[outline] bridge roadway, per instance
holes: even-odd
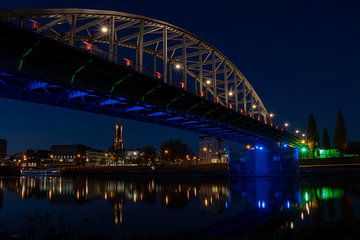
[[[0,97],[15,99],[86,111],[152,123],[201,133],[240,143],[278,142],[290,144],[298,144],[298,138],[292,134],[270,123],[265,123],[246,115],[212,102],[181,89],[173,87],[166,83],[122,65],[107,61],[84,51],[5,21],[0,21]]]

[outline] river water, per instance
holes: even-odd
[[[327,223],[340,222],[360,218],[360,181],[332,181],[328,180],[318,181],[295,178],[231,178],[215,179],[185,178],[181,179],[173,178],[146,179],[132,178],[98,178],[82,177],[74,178],[52,177],[1,177],[0,182],[0,236],[16,236],[22,239],[118,239],[122,237],[140,237],[175,236],[184,232],[193,232],[215,236],[245,234],[257,225],[271,224],[271,231],[289,234],[298,232],[303,229],[316,227]]]

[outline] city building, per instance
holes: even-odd
[[[123,137],[123,128],[122,126],[118,121],[115,125],[115,129],[113,143],[113,150],[115,153],[119,153],[123,151],[124,150]]]
[[[0,139],[0,162],[4,162],[6,160],[7,154],[7,140],[5,139]]]
[[[144,153],[143,149],[130,149],[125,151],[125,163],[139,164],[144,157]]]
[[[72,145],[52,145],[50,152],[50,159],[51,157],[53,163],[68,164],[77,164],[82,165],[86,164],[86,150],[90,149],[91,148],[84,145],[78,144],[74,144]]]
[[[87,149],[85,152],[86,165],[91,165],[95,166],[104,165],[109,165],[111,162],[111,154],[107,152],[101,150],[91,149]]]
[[[11,160],[18,163],[21,166],[26,167],[24,166],[32,167],[41,165],[46,163],[49,158],[50,153],[49,152],[48,150],[27,150],[14,154],[11,158]]]
[[[215,137],[209,136],[202,136],[200,137],[199,146],[199,152],[200,162],[205,163],[222,163],[227,162],[227,155],[225,151],[224,150],[224,141]]]

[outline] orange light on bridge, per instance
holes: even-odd
[[[201,97],[204,97],[205,93],[204,95],[204,91],[201,91],[200,94]]]
[[[185,83],[184,82],[180,82],[180,85],[181,89],[185,89]]]
[[[92,44],[87,42],[83,42],[83,48],[88,51],[91,52],[93,49],[93,45]]]
[[[229,104],[229,108],[232,109],[233,108],[232,104]]]
[[[40,23],[34,20],[31,20],[31,27],[34,31],[35,30],[40,27]]]
[[[132,63],[133,64],[131,60],[126,58],[124,58],[123,61],[124,66],[128,68],[132,67]]]

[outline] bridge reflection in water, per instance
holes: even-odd
[[[0,219],[7,219],[7,223],[3,225],[0,233],[7,232],[18,234],[30,234],[39,236],[50,229],[56,233],[84,236],[97,234],[102,236],[137,235],[159,235],[178,232],[182,230],[194,230],[204,229],[221,233],[224,225],[237,224],[245,228],[247,222],[260,223],[269,218],[284,213],[287,217],[275,222],[280,231],[289,232],[307,227],[335,221],[350,220],[360,215],[352,205],[357,204],[356,192],[350,191],[347,185],[327,186],[320,184],[298,183],[294,180],[288,179],[255,178],[241,179],[225,179],[216,181],[202,180],[164,180],[160,179],[138,180],[115,179],[109,180],[102,179],[82,178],[41,177],[37,178],[18,177],[0,179],[1,204]],[[236,217],[236,223],[231,221]]]

